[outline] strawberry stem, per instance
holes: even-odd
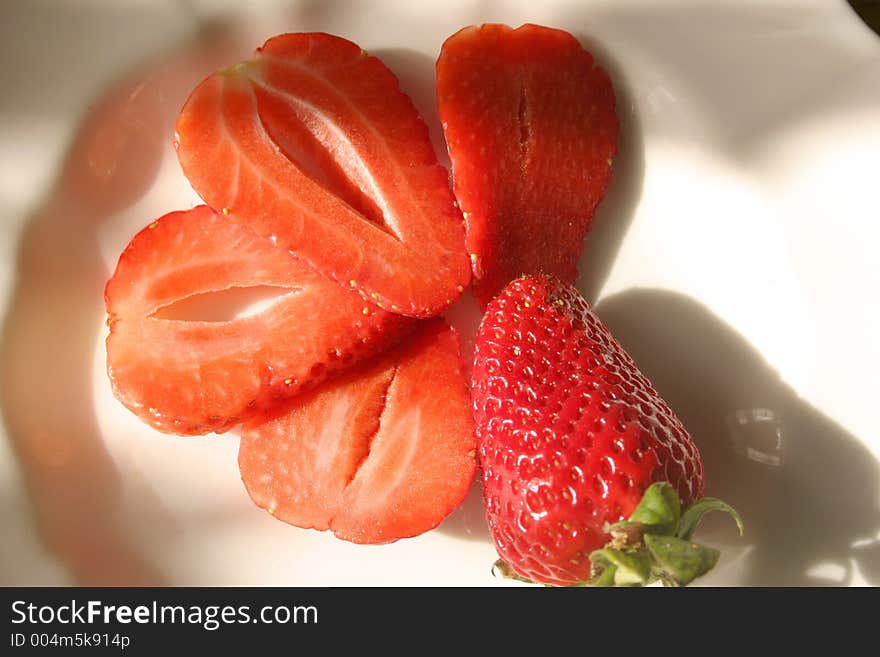
[[[612,539],[606,546],[593,552],[590,557],[593,567],[592,577],[584,586],[645,586],[660,580],[665,586],[685,586],[714,567],[720,555],[718,550],[694,543],[690,539],[705,514],[710,511],[724,511],[732,516],[742,536],[744,529],[743,522],[736,510],[717,498],[702,498],[681,512],[679,497],[668,482],[658,482],[649,487],[641,501],[628,520],[615,523],[607,528]]]

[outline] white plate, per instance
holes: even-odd
[[[0,32],[6,90],[0,103],[0,207],[5,327],[2,364],[3,412],[8,440],[0,443],[0,584],[496,585],[489,568],[493,558],[477,490],[437,531],[388,546],[360,547],[279,523],[253,506],[241,486],[236,463],[237,437],[178,439],[150,431],[112,399],[104,371],[102,287],[120,251],[135,231],[162,213],[196,203],[170,149],[171,125],[189,89],[213,69],[236,62],[275,32],[320,30],[347,36],[384,59],[400,77],[442,144],[433,101],[433,64],[444,38],[466,24],[538,22],[576,33],[612,74],[624,127],[614,178],[583,259],[581,288],[690,428],[707,462],[708,491],[738,505],[748,525],[742,540],[722,517],[708,522],[702,539],[728,548],[719,567],[704,584],[880,584],[880,418],[875,409],[880,373],[880,213],[880,43],[843,2],[543,2],[517,2],[255,3],[261,11],[234,16],[238,2],[45,1],[3,4]]]

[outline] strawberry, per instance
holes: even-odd
[[[209,205],[301,256],[310,266],[343,285],[352,287],[381,307],[419,318],[438,314],[462,293],[470,279],[462,220],[449,187],[448,174],[438,162],[423,121],[387,66],[348,40],[325,34],[285,34],[268,40],[252,60],[211,75],[192,92],[177,121],[176,145],[181,166],[193,187]]]
[[[139,417],[161,431],[180,434],[196,434],[225,431],[248,416],[325,379],[329,375],[399,340],[416,322],[382,310],[363,301],[358,294],[323,277],[284,250],[202,205],[188,211],[168,213],[137,234],[125,249],[104,291],[110,332],[106,342],[108,371],[116,397]],[[205,293],[257,286],[277,286],[286,292],[272,306],[257,314],[226,321],[185,321],[161,316],[175,303]]]
[[[684,584],[714,565],[718,553],[688,542],[702,512],[713,509],[733,510],[711,497],[698,502],[704,488],[701,458],[686,429],[573,286],[547,276],[529,276],[514,280],[489,304],[478,331],[473,368],[473,399],[487,515],[504,573],[551,585],[569,585],[591,581],[595,583],[644,584],[658,578],[669,584]],[[693,505],[682,514],[680,504]]]
[[[609,184],[618,131],[614,93],[608,76],[570,33],[537,25],[525,25],[515,30],[501,24],[466,27],[446,40],[436,65],[438,107],[452,164],[455,194],[466,219],[466,243],[473,267],[475,295],[484,307],[510,280],[523,274],[546,273],[572,283],[577,275],[576,265],[596,210]]]
[[[418,332],[401,345],[298,398],[284,411],[246,422],[240,444],[239,463],[243,482],[254,502],[279,519],[299,527],[333,531],[337,537],[357,543],[386,543],[423,533],[437,525],[464,500],[476,470],[475,442],[470,403],[457,334],[439,319],[422,324]]]

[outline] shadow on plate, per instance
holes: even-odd
[[[612,178],[606,194],[598,207],[591,230],[585,239],[584,251],[579,263],[579,274],[577,285],[588,302],[595,304],[609,275],[623,240],[633,220],[642,192],[644,173],[644,145],[641,126],[636,109],[632,88],[623,68],[603,46],[586,35],[580,34],[578,38],[582,45],[593,54],[596,62],[605,69],[611,79],[615,94],[616,111],[620,124],[618,143],[618,152],[613,161]]]
[[[164,576],[144,560],[126,532],[120,497],[122,488],[118,472],[104,444],[95,416],[92,379],[94,348],[104,320],[103,287],[109,275],[100,252],[97,237],[102,227],[144,196],[152,186],[173,133],[173,122],[190,89],[208,72],[225,63],[236,46],[233,32],[218,24],[205,31],[195,43],[135,71],[113,85],[95,104],[79,125],[51,193],[25,224],[18,247],[16,278],[3,331],[0,364],[3,417],[8,437],[19,462],[36,527],[47,548],[62,560],[76,585],[163,585]],[[138,500],[150,523],[170,532],[176,531],[155,499]],[[3,581],[11,575],[0,571]]]
[[[804,401],[773,370],[753,346],[701,304],[681,294],[661,290],[633,289],[602,299],[595,310],[686,425],[701,451],[709,495],[720,497],[738,509],[746,522],[746,537],[739,539],[728,518],[709,516],[700,536],[704,543],[737,553],[735,584],[753,586],[843,586],[852,583],[855,565],[870,585],[880,584],[880,509],[877,499],[880,475],[876,461],[859,440]],[[706,578],[706,584],[726,584],[723,572]]]

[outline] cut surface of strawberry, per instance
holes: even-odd
[[[504,25],[488,24],[463,29],[445,41],[437,63],[437,88],[438,106],[452,163],[455,193],[467,224],[466,242],[474,274],[474,293],[484,307],[510,280],[524,274],[546,273],[572,283],[577,275],[577,262],[597,208],[609,184],[618,131],[613,90],[608,76],[570,33],[533,24],[514,29]]]
[[[187,211],[168,213],[137,234],[124,251],[104,291],[110,332],[106,342],[108,371],[115,395],[126,407],[160,431],[185,435],[225,431],[245,418],[325,379],[329,375],[398,341],[416,322],[382,310],[362,300],[358,294],[322,276],[281,248],[203,205]],[[282,289],[283,294],[261,313],[219,321],[189,321],[165,318],[166,312],[176,304],[210,293],[264,286]]]
[[[178,118],[176,140],[180,164],[193,187],[209,205],[301,256],[311,266],[339,283],[350,286],[385,309],[416,317],[437,315],[463,292],[470,279],[462,219],[450,190],[447,172],[438,162],[425,125],[387,66],[348,40],[321,33],[284,34],[267,41],[252,60],[211,75],[194,90]]]
[[[469,395],[456,332],[438,319],[426,323],[402,344],[290,402],[290,406],[282,412],[245,423],[240,446],[239,464],[244,484],[254,502],[281,520],[299,527],[333,531],[337,537],[357,543],[386,543],[423,533],[437,526],[466,496],[476,469],[475,441]]]

